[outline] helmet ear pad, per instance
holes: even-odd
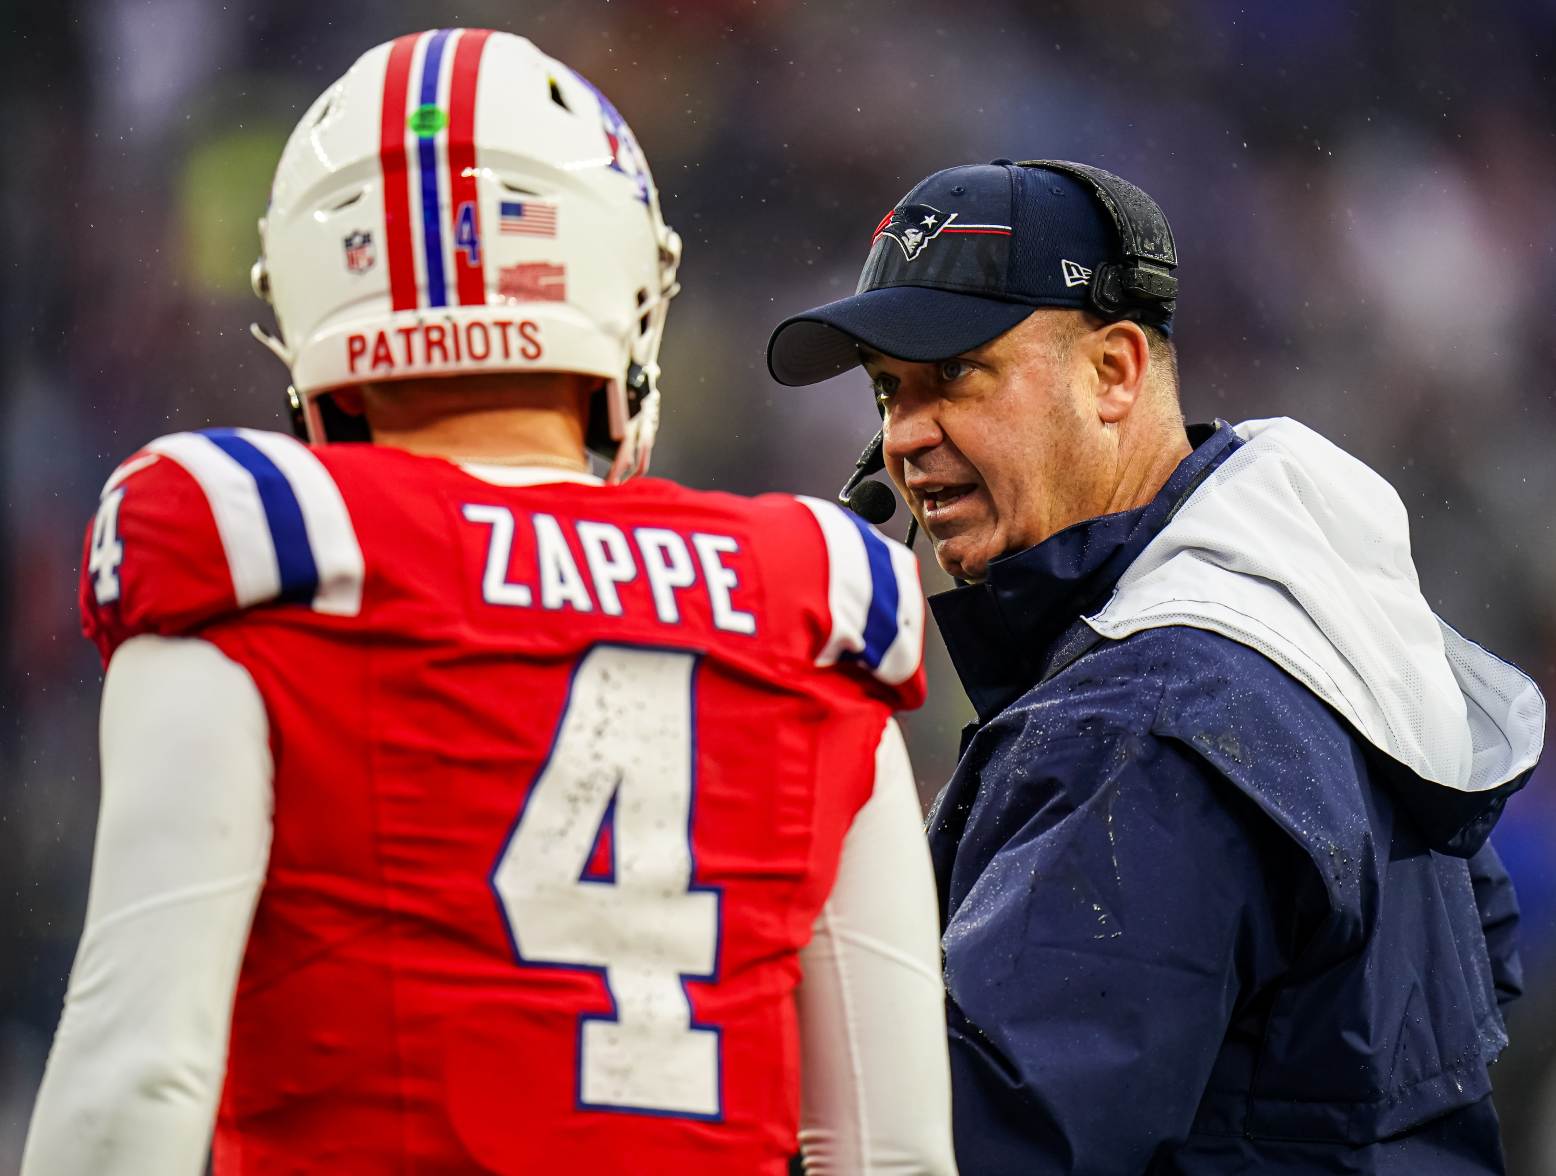
[[[294,435],[304,442],[314,444],[339,443],[372,443],[372,433],[366,414],[346,412],[335,400],[332,392],[318,393],[305,399],[292,387],[288,387],[288,396],[290,418]]]
[[[628,366],[625,380],[619,384],[620,392],[613,388],[614,381],[603,382],[590,396],[585,438],[586,447],[608,460],[614,459],[626,421],[638,415],[645,398],[651,389],[647,368],[633,361]],[[618,397],[624,398],[624,404],[617,406],[611,402]]]
[[[1088,300],[1093,310],[1106,320],[1129,319],[1154,326],[1170,336],[1172,318],[1176,310],[1177,280],[1172,271],[1178,266],[1175,240],[1164,213],[1150,196],[1133,184],[1101,168],[1066,160],[1023,160],[1016,166],[1042,168],[1068,175],[1089,187],[1113,224],[1123,256],[1122,262],[1111,261],[1097,266],[1088,288]]]
[[[341,443],[354,442],[367,443],[372,441],[372,434],[366,413],[350,413],[341,408],[333,394],[324,394],[315,398],[324,439],[331,443]]]
[[[613,456],[618,442],[613,435],[610,421],[609,392],[607,383],[602,383],[590,394],[588,415],[585,432],[585,447],[591,451],[608,457]]]

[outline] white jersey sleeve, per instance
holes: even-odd
[[[908,548],[886,537],[854,513],[833,503],[805,496],[797,496],[817,522],[826,545],[828,561],[828,602],[831,618],[831,631],[815,663],[824,667],[848,658],[859,662],[885,684],[896,687],[919,672],[924,646],[925,603],[916,558]]]
[[[946,1176],[956,1171],[952,1148],[950,1090],[936,896],[911,767],[898,725],[888,720],[877,750],[875,792],[857,815],[845,841],[837,879],[802,956],[803,978],[799,991],[803,1077],[801,1145],[808,1176]]]
[[[86,920],[62,1014],[31,1123],[22,1166],[23,1176],[195,1176],[204,1171],[218,1094],[223,1084],[231,1008],[252,915],[268,863],[273,795],[268,716],[249,673],[200,639],[138,636],[116,651],[106,676],[101,717],[102,794]]]

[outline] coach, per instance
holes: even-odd
[[[1485,837],[1541,752],[1545,704],[1528,678],[1438,621],[1417,588],[1403,503],[1380,475],[1291,419],[1184,428],[1171,335],[1176,287],[1173,236],[1153,200],[1113,174],[1073,163],[997,163],[944,170],[918,184],[878,226],[857,294],[784,321],[769,344],[770,371],[782,384],[811,384],[863,363],[882,412],[884,466],[958,586],[931,603],[977,718],[928,823],[941,904],[959,1166],[966,1173],[1485,1173],[1504,1169],[1488,1068],[1507,1040],[1498,1006],[1520,991],[1512,887]]]

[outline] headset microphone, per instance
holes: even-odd
[[[888,521],[896,511],[896,498],[889,487],[882,482],[866,479],[884,469],[883,444],[883,431],[878,431],[865,448],[856,463],[854,470],[838,494],[837,501],[867,521],[878,526]],[[917,519],[912,519],[905,541],[910,548],[917,531]]]
[[[895,511],[895,501],[889,490],[879,483],[864,480],[884,469],[883,445],[884,431],[877,431],[858,458],[853,471],[837,495],[837,501],[873,524],[885,523]]]
[[[856,514],[873,524],[880,525],[888,521],[896,511],[896,497],[881,481],[867,480],[860,483],[845,502],[846,506]]]

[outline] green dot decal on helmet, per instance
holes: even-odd
[[[421,138],[433,138],[448,125],[448,114],[434,104],[425,104],[415,109],[408,117],[407,125],[411,132]]]

